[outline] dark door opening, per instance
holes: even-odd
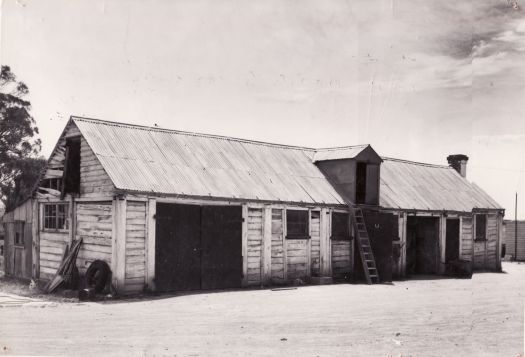
[[[357,162],[356,167],[356,204],[364,204],[366,201],[366,192],[367,170],[367,164],[364,162]]]
[[[156,214],[156,249],[155,278],[156,288],[160,291],[169,291],[228,288],[240,287],[242,278],[242,212],[241,207],[231,206],[205,206],[158,203]]]
[[[406,272],[408,275],[419,274],[438,274],[439,252],[439,219],[436,217],[421,217],[409,216],[407,220],[406,266]]]
[[[242,272],[242,212],[241,207],[229,206],[202,206],[202,228],[201,235],[202,257],[201,289],[207,289],[235,288],[241,286]]]
[[[393,252],[392,243],[399,233],[397,216],[392,214],[366,210],[364,210],[365,223],[378,271],[380,282],[388,282],[392,281]],[[366,281],[364,273],[363,266],[356,242],[355,244],[354,255],[354,266],[355,270],[354,281]]]
[[[156,236],[155,259],[155,280],[156,288],[160,291],[185,290],[195,290],[201,288],[201,246],[200,242],[201,206],[166,204],[158,203],[156,213]]]
[[[445,249],[446,263],[460,259],[459,258],[459,241],[460,237],[459,230],[460,225],[459,223],[459,219],[446,219],[446,244]]]

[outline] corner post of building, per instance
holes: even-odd
[[[262,245],[263,249],[262,254],[262,278],[261,282],[265,285],[270,283],[271,275],[271,244],[272,234],[271,230],[272,220],[272,210],[270,205],[265,205],[263,209],[263,240]]]
[[[498,212],[498,221],[497,219],[498,225],[498,231],[497,250],[496,263],[496,267],[498,271],[501,271],[502,267],[501,266],[501,262],[502,256],[501,258],[502,246],[502,239],[504,235],[503,218],[505,217],[501,211],[499,214]]]
[[[446,263],[446,219],[445,214],[440,214],[439,219],[439,237],[440,259],[440,263],[438,269],[439,274],[443,274],[445,273]]]
[[[329,229],[330,211],[326,208],[322,208],[320,215],[320,276],[331,276],[331,265],[330,252]]]
[[[39,229],[40,225],[40,217],[39,204],[37,199],[34,199],[32,205],[32,250],[32,279],[39,279],[39,269],[40,265],[39,261],[40,241]]]
[[[127,203],[126,198],[120,195],[116,195],[113,201],[112,214],[113,218],[112,237],[112,247],[111,268],[113,276],[113,284],[117,291],[122,292],[125,284],[125,259],[126,249],[125,245],[126,233],[126,209]]]
[[[147,217],[146,222],[147,226],[146,255],[147,262],[146,277],[146,282],[147,286],[150,291],[155,291],[155,259],[156,227],[156,199],[149,198],[147,205]]]
[[[248,227],[248,206],[246,203],[242,205],[242,282],[241,286],[246,287],[248,284]]]

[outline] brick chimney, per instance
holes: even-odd
[[[466,178],[466,173],[468,158],[469,160],[468,156],[461,154],[457,154],[455,155],[449,155],[447,158],[448,163],[450,167],[454,168],[462,177]]]

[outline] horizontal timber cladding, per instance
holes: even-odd
[[[80,191],[81,197],[97,197],[106,194],[106,195],[114,192],[114,185],[98,159],[83,137],[81,139],[81,147],[80,178]]]
[[[346,240],[331,240],[331,248],[332,270],[333,276],[337,277],[341,277],[346,275],[352,272],[351,247],[351,241]]]
[[[271,240],[271,277],[272,283],[282,284],[285,280],[285,269],[284,263],[285,259],[284,250],[284,234],[283,209],[272,209],[272,218],[271,231],[272,235]]]
[[[495,214],[487,215],[486,240],[478,241],[474,241],[474,268],[482,270],[487,269],[493,270],[497,268],[498,255],[497,243],[498,245],[498,216]]]
[[[473,217],[461,217],[461,230],[460,253],[460,259],[468,261],[472,261],[473,237]]]
[[[43,279],[48,280],[52,279],[58,268],[62,260],[65,250],[66,245],[70,244],[70,238],[68,232],[56,232],[40,231],[40,250],[39,254],[40,268],[40,278]],[[77,259],[77,266],[79,264]]]
[[[311,211],[310,225],[311,245],[310,250],[311,248],[311,274],[314,276],[320,276],[320,211]]]
[[[248,219],[247,256],[247,281],[248,285],[261,284],[261,265],[263,228],[263,209],[248,207]]]
[[[515,249],[516,241],[516,221],[512,220],[505,220],[504,227],[504,243],[506,247],[506,255],[515,258],[519,261],[525,261],[525,221],[517,221],[517,254]]]
[[[137,202],[127,201],[126,218],[126,234],[125,281],[125,286],[124,290],[127,292],[139,292],[143,290],[145,282],[146,260],[145,248],[146,230],[146,206],[145,202]]]
[[[77,260],[77,265],[81,274],[85,273],[90,264],[96,260],[103,260],[111,267],[112,235],[112,227],[113,223],[112,210],[112,202],[98,202],[94,203],[76,203],[76,239],[84,239],[80,249]]]
[[[286,278],[289,282],[295,279],[306,279],[309,275],[308,269],[309,263],[309,239],[287,239],[286,242]]]

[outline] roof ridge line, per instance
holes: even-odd
[[[320,148],[314,149],[317,151],[315,152],[324,151],[334,151],[343,149],[360,148],[362,147],[365,148],[372,145],[368,144],[359,144],[357,145],[349,145],[345,146],[331,147]]]
[[[452,167],[445,165],[434,164],[421,162],[408,160],[404,159],[393,158],[384,156],[380,156],[383,160],[400,162],[412,164],[416,164],[416,165],[432,167],[441,168],[453,169]]]
[[[212,134],[193,132],[173,129],[149,126],[120,122],[91,118],[76,116],[71,115],[71,119],[74,120],[99,123],[112,126],[123,127],[131,127],[139,130],[164,132],[190,136],[194,136],[218,139],[223,140],[228,140],[259,145],[275,147],[286,149],[306,150],[314,153],[317,149],[309,147],[281,144],[241,138]]]

